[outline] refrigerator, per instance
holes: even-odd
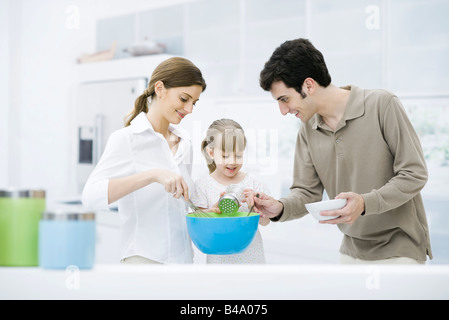
[[[76,170],[76,178],[77,190],[80,194],[88,177],[98,162],[103,152],[109,136],[115,131],[124,127],[124,119],[128,113],[132,111],[136,98],[142,94],[147,85],[147,78],[135,78],[122,80],[81,83],[77,88],[76,119],[76,129],[74,133],[77,135]]]

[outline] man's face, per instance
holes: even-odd
[[[304,95],[305,98],[293,88],[288,88],[283,81],[277,81],[272,84],[270,91],[274,99],[278,101],[281,114],[285,115],[289,113],[293,114],[303,122],[307,122],[316,112],[313,107],[310,103],[308,103],[311,99]]]

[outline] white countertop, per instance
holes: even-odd
[[[118,265],[97,265],[91,270],[47,270],[36,267],[29,268],[7,267],[0,267],[0,299],[140,299],[185,300],[257,300],[324,299],[449,299],[449,266],[404,266],[384,265],[380,266],[324,265],[215,265],[197,264],[189,265],[133,266],[116,264]]]

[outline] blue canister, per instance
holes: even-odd
[[[64,269],[71,265],[76,266],[81,269],[89,269],[93,267],[95,258],[95,240],[96,236],[95,223],[95,213],[91,212],[55,211],[45,211],[39,223],[39,264],[42,268],[53,269]]]

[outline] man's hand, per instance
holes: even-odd
[[[249,207],[254,203],[256,211],[260,213],[261,218],[274,218],[278,216],[282,212],[283,208],[283,204],[277,200],[261,192],[257,192],[259,197],[254,196],[253,192],[252,196],[247,198],[247,202]]]
[[[323,224],[338,224],[342,223],[349,224],[353,224],[360,216],[365,210],[365,205],[363,197],[359,194],[351,192],[344,192],[336,196],[335,199],[347,199],[347,203],[342,209],[325,211],[320,212],[320,215],[325,216],[336,216],[339,217],[334,219],[318,221]]]

